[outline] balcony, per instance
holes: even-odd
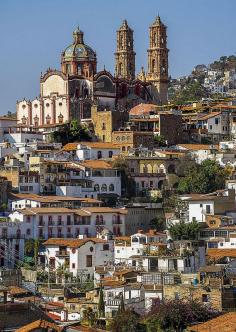
[[[69,257],[69,252],[65,250],[60,250],[62,251],[56,251],[56,257]]]
[[[122,223],[122,221],[120,220],[113,220],[112,223],[114,225],[121,225]]]
[[[109,298],[106,301],[106,305],[111,306],[119,306],[121,302],[121,299]],[[126,299],[124,301],[125,305],[129,304],[138,303],[142,300],[141,299],[140,297],[136,297],[138,298]]]
[[[95,224],[97,226],[102,226],[106,224],[105,221],[96,221]]]

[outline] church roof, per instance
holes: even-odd
[[[73,33],[74,40],[73,44],[69,45],[65,50],[63,54],[64,59],[67,58],[71,59],[72,57],[76,57],[78,61],[79,60],[88,59],[92,60],[96,60],[96,52],[89,46],[85,44],[84,45],[83,37],[84,33],[78,27]]]

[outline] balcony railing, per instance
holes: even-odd
[[[122,223],[122,221],[120,220],[113,220],[112,223],[114,225],[121,225]]]

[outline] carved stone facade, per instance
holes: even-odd
[[[130,80],[134,80],[135,78],[135,53],[133,47],[133,31],[128,25],[126,20],[124,20],[121,26],[117,32],[117,49],[115,55],[115,75],[116,77],[125,79]]]
[[[168,76],[168,53],[169,51],[167,47],[167,41],[166,26],[162,22],[159,16],[158,16],[153,24],[149,27],[149,38],[148,61],[148,71],[146,76],[146,80],[152,83],[156,89],[157,97],[161,104],[167,104]]]
[[[105,69],[97,73],[97,61],[96,52],[89,46],[84,43],[84,34],[78,27],[73,33],[73,43],[68,46],[61,54],[61,70],[48,69],[40,78],[40,96],[33,100],[22,100],[17,103],[17,121],[18,125],[34,130],[38,128],[42,130],[46,128],[53,128],[61,124],[70,122],[73,118],[79,121],[91,121],[91,108],[93,104],[98,105],[100,111],[105,110],[109,110],[121,112],[126,112],[136,105],[143,103],[165,103],[167,99],[168,69],[168,50],[166,47],[166,28],[158,18],[150,29],[150,36],[149,63],[148,73],[146,76],[143,68],[141,75],[135,78],[135,53],[133,47],[133,31],[128,25],[125,20],[117,32],[117,45],[115,77]]]

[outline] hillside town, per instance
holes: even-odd
[[[203,85],[208,91],[216,94],[226,92],[219,97],[202,98],[190,102],[173,104],[168,96],[169,79],[168,62],[167,27],[158,14],[149,27],[148,68],[143,68],[136,74],[133,30],[125,19],[117,30],[114,75],[107,70],[97,71],[97,55],[94,49],[86,44],[86,34],[78,26],[68,38],[68,45],[60,56],[61,67],[57,69],[48,68],[39,78],[40,83],[39,96],[32,100],[23,97],[16,104],[16,113],[0,116],[0,331],[66,331],[70,332],[135,331],[203,331],[236,331],[236,97],[236,72],[227,64],[221,86],[219,82],[219,69],[202,65],[195,68],[195,74],[204,73]]]

